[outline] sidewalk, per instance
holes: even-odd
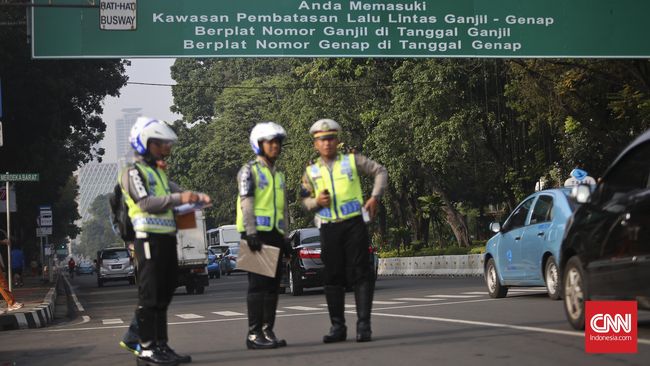
[[[56,287],[59,276],[55,272],[55,278],[53,283],[47,283],[43,282],[40,276],[35,277],[29,276],[24,277],[24,287],[14,287],[12,291],[17,302],[24,303],[24,307],[16,311],[6,312],[0,316],[0,331],[7,330],[34,328],[43,327],[53,321],[54,309],[57,294]],[[7,305],[0,297],[0,309],[5,310]]]

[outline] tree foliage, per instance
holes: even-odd
[[[96,146],[103,137],[106,126],[100,116],[103,111],[102,102],[107,95],[117,96],[120,88],[126,83],[125,62],[118,60],[32,60],[25,26],[5,25],[0,33],[0,81],[2,88],[4,146],[0,148],[0,171],[16,173],[40,173],[39,183],[19,183],[17,187],[18,212],[13,216],[14,231],[21,240],[26,242],[26,251],[36,251],[35,222],[39,205],[49,204],[53,206],[54,228],[50,242],[61,242],[68,238],[73,238],[80,232],[73,222],[78,219],[75,200],[78,191],[72,174],[80,165],[93,159],[101,160],[104,151]],[[3,7],[3,20],[20,22],[25,20],[25,10],[20,8]]]
[[[287,174],[293,228],[310,224],[311,216],[300,209],[298,194],[299,180],[308,162],[316,156],[308,131],[310,125],[319,118],[333,118],[342,125],[343,150],[360,152],[385,165],[389,172],[389,185],[377,223],[371,227],[377,240],[407,244],[411,239],[424,243],[449,243],[450,234],[460,246],[469,246],[472,239],[486,239],[488,221],[502,218],[520,200],[531,192],[537,180],[544,176],[558,184],[576,165],[599,177],[625,144],[650,126],[650,63],[646,60],[507,60],[471,59],[275,59],[189,60],[176,61],[173,76],[179,85],[174,90],[174,108],[184,114],[184,120],[177,123],[180,140],[171,164],[172,175],[185,186],[210,192],[215,197],[216,207],[210,214],[212,225],[233,223],[236,191],[235,176],[240,166],[253,157],[248,142],[248,133],[256,122],[271,120],[281,123],[288,133],[280,165]],[[363,180],[364,191],[369,192],[372,181]]]

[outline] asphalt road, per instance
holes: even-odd
[[[482,278],[381,277],[378,281],[373,312],[373,342],[359,343],[354,342],[356,318],[352,292],[347,295],[348,342],[324,345],[320,339],[330,326],[322,289],[309,290],[304,296],[281,295],[275,334],[287,340],[289,347],[273,350],[246,350],[244,341],[247,327],[245,300],[247,279],[243,273],[219,279],[212,279],[204,295],[186,295],[180,287],[169,311],[171,345],[179,352],[192,354],[195,365],[475,365],[480,364],[497,365],[648,365],[650,358],[650,313],[640,312],[638,354],[585,354],[583,333],[572,331],[565,319],[561,302],[548,299],[543,289],[524,289],[510,292],[506,299],[489,299]],[[44,329],[0,332],[0,365],[112,365],[135,364],[133,356],[117,346],[132,316],[136,300],[136,287],[123,282],[108,283],[104,288],[97,288],[94,276],[76,276],[72,282],[80,310],[73,319],[66,319]]]

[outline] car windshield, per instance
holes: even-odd
[[[128,258],[128,253],[125,249],[121,251],[106,251],[102,252],[101,259],[123,259]]]
[[[211,247],[210,249],[216,254],[221,254],[225,253],[228,249],[228,247],[226,246],[221,246],[219,247]]]
[[[231,247],[230,250],[230,254],[233,255],[238,255],[239,249],[239,247]]]

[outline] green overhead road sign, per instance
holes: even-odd
[[[538,57],[591,57],[650,58],[650,23],[647,18],[650,13],[650,1],[627,0],[447,0],[396,1],[392,0],[340,1],[256,0],[100,0],[98,8],[33,8],[32,43],[33,58],[108,58],[163,57],[495,57],[517,58]],[[73,3],[87,4],[87,0],[68,0]],[[34,0],[36,4],[47,4],[49,0]]]
[[[0,181],[9,182],[39,182],[39,173],[7,173],[5,174],[0,174]]]

